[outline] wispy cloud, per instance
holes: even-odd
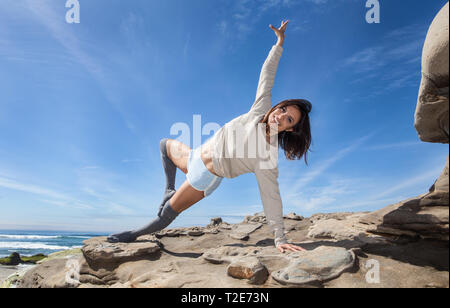
[[[372,91],[372,96],[394,89],[410,86],[415,86],[420,75],[417,70],[412,64],[420,65],[421,53],[427,30],[426,26],[418,24],[412,24],[394,30],[386,34],[376,45],[367,47],[342,60],[341,64],[336,67],[337,70],[348,70],[354,72],[352,83],[358,83],[367,80],[376,79],[384,81],[382,89]]]
[[[41,199],[41,201],[58,206],[69,207],[84,209],[93,209],[93,207],[87,204],[69,196],[65,194],[43,187],[27,183],[23,183],[16,180],[0,177],[0,187],[33,194],[41,196],[48,198],[52,198],[54,200],[45,199]]]
[[[136,126],[127,114],[116,95],[111,91],[112,87],[108,84],[108,73],[106,68],[100,64],[100,61],[91,56],[84,50],[80,41],[75,33],[56,12],[52,1],[48,0],[35,1],[31,0],[25,1],[27,10],[33,13],[35,17],[51,34],[55,40],[59,42],[76,61],[89,72],[92,77],[97,83],[99,87],[104,93],[107,100],[122,117],[126,125],[134,134],[139,135]]]
[[[267,12],[272,12],[278,10],[289,8],[299,3],[298,0],[242,0],[234,2],[231,13],[227,18],[219,21],[216,26],[219,31],[226,40],[228,38],[233,40],[242,41],[246,39],[254,30],[256,25]],[[295,31],[301,30],[303,23],[301,24],[296,24]],[[232,49],[235,45],[230,43],[229,48]],[[275,26],[279,26],[277,23],[271,23]],[[290,20],[293,24],[296,21]],[[289,16],[284,17],[289,19]]]
[[[186,56],[188,51],[191,38],[191,33],[189,32],[186,39],[183,50],[183,54],[185,58]]]
[[[418,175],[410,176],[398,182],[400,183],[388,189],[377,195],[378,198],[388,196],[401,190],[409,187],[417,185],[426,182],[430,181],[428,186],[432,186],[433,180],[436,180],[442,170],[442,167],[434,168],[427,172],[423,173],[422,170]],[[424,191],[420,193],[427,192]]]
[[[364,148],[361,150],[371,150],[369,151],[376,150],[383,150],[395,148],[400,148],[413,146],[417,146],[423,144],[423,142],[419,141],[405,141],[407,142],[402,142],[386,144],[375,145]]]
[[[435,162],[426,162],[408,174],[404,174],[397,177],[391,177],[391,179],[366,177],[364,178],[348,178],[344,175],[333,175],[331,179],[322,180],[318,186],[312,185],[306,186],[295,194],[287,195],[283,203],[303,214],[308,215],[320,212],[340,211],[338,212],[366,209],[375,210],[419,195],[425,193],[442,171],[441,161]]]
[[[0,177],[0,186],[6,188],[21,191],[35,194],[54,198],[59,199],[66,199],[68,198],[64,195],[53,190],[38,186],[30,184],[21,183],[11,179]]]
[[[330,158],[324,161],[316,163],[312,170],[293,183],[288,185],[287,192],[287,196],[291,198],[295,196],[311,182],[320,176],[328,169],[332,167],[337,162],[343,158],[361,147],[365,142],[376,134],[375,132],[360,138],[351,143],[351,145],[338,151],[338,152],[333,154]]]

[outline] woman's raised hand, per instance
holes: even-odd
[[[275,33],[278,39],[277,45],[282,46],[284,42],[285,34],[286,27],[289,22],[289,20],[285,20],[287,21],[282,21],[280,28],[275,28],[271,23],[269,26]]]

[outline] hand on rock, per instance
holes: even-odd
[[[302,248],[302,247],[291,244],[284,244],[280,245],[276,248],[282,253],[284,253],[285,250],[298,251],[306,251],[306,249]]]

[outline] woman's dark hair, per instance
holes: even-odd
[[[266,123],[266,133],[268,137],[270,128],[268,124],[269,116],[273,110],[286,106],[295,106],[301,111],[301,119],[293,128],[293,132],[285,131],[278,133],[278,145],[284,150],[286,158],[289,160],[301,159],[303,155],[306,164],[308,164],[307,159],[307,153],[311,145],[312,140],[311,133],[309,116],[312,106],[309,101],[302,99],[289,99],[281,102],[270,109],[259,123]]]

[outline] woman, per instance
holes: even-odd
[[[242,174],[252,172],[256,175],[263,205],[268,222],[275,236],[275,245],[280,252],[287,250],[297,251],[305,249],[288,243],[285,237],[282,210],[282,204],[279,192],[277,163],[278,145],[285,151],[286,157],[290,160],[299,159],[306,155],[311,143],[309,116],[311,105],[307,100],[296,99],[283,101],[272,108],[271,93],[278,64],[283,48],[286,27],[289,21],[283,21],[280,28],[269,27],[275,32],[278,39],[277,44],[273,46],[262,68],[258,85],[256,99],[249,112],[238,117],[227,123],[202,146],[192,150],[187,146],[176,140],[164,139],[160,141],[161,156],[166,176],[166,191],[157,218],[141,229],[112,235],[107,238],[109,242],[132,242],[139,236],[160,231],[169,225],[180,213],[210,194],[218,187],[224,177],[233,178]],[[255,135],[263,136],[261,144],[268,142],[270,146],[276,144],[275,150],[276,158],[274,167],[274,158],[267,155],[267,151],[255,153],[256,144]],[[177,168],[181,169],[186,175],[187,179],[177,191],[174,186]],[[228,154],[244,149],[249,149],[237,157]],[[271,163],[266,163],[268,156]],[[263,146],[267,150],[267,143]]]

